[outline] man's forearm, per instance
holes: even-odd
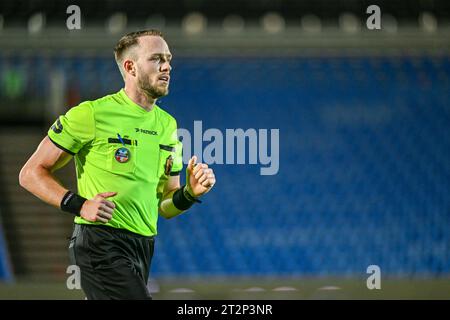
[[[173,203],[173,197],[174,193],[179,189],[175,189],[167,193],[163,196],[163,198],[160,203],[160,212],[163,217],[167,219],[169,219],[177,216],[187,210],[181,210],[176,207]]]
[[[37,166],[32,168],[24,167],[20,174],[19,181],[21,186],[43,201],[55,207],[59,208],[60,206],[61,200],[64,196],[67,193],[68,189],[62,186],[48,169],[41,167]]]

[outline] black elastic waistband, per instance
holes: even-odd
[[[146,236],[139,234],[136,233],[126,229],[112,227],[107,225],[91,224],[75,224],[75,226],[87,227],[90,228],[98,228],[106,230],[112,233],[114,233],[120,235],[126,235],[141,239],[147,239],[149,240],[154,239],[155,236]]]

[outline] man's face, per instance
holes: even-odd
[[[170,75],[171,68],[170,63],[172,56],[165,40],[158,36],[143,36],[138,39],[139,45],[135,48],[136,52],[135,53],[137,58],[136,63],[136,68],[137,84],[139,88],[151,97],[155,99],[159,98],[168,94],[169,90]]]

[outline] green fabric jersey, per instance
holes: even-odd
[[[151,111],[147,111],[132,101],[122,89],[118,93],[106,96],[97,100],[84,102],[68,111],[64,116],[60,116],[48,131],[48,135],[55,145],[74,156],[77,178],[78,194],[89,199],[102,192],[119,192],[116,196],[107,199],[116,204],[113,217],[107,224],[112,227],[124,229],[146,236],[157,235],[158,208],[164,186],[170,175],[178,175],[182,168],[182,146],[177,136],[177,125],[175,119],[156,105]],[[75,217],[75,224],[102,224],[87,221],[80,217]]]

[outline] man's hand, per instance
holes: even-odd
[[[209,169],[207,164],[200,163],[196,164],[197,158],[195,155],[189,161],[187,168],[187,191],[194,197],[199,197],[205,194],[210,191],[216,182],[215,176],[213,171],[210,167]]]
[[[115,203],[105,199],[114,196],[118,193],[116,192],[103,192],[105,193],[100,193],[96,195],[93,199],[85,201],[81,209],[80,216],[84,219],[91,222],[99,222],[106,223],[112,219],[113,210],[115,209]]]

